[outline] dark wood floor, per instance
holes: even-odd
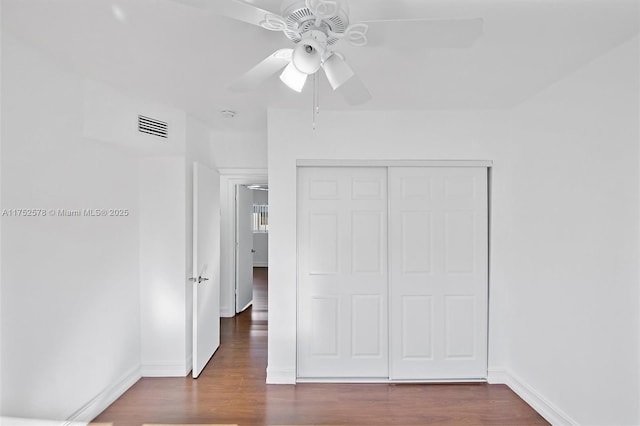
[[[413,385],[361,384],[357,385],[335,384],[265,385],[267,355],[267,279],[266,268],[255,268],[254,273],[255,286],[253,307],[233,318],[222,319],[220,348],[198,379],[184,378],[143,378],[97,418],[96,422],[112,423],[119,426],[136,425],[151,423],[268,425],[376,425],[424,425],[431,424],[446,425],[523,425],[548,424],[537,413],[505,386],[481,384]]]

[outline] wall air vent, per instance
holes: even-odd
[[[159,120],[144,116],[140,115],[138,117],[138,128],[139,132],[148,134],[164,138],[168,138],[168,123]]]

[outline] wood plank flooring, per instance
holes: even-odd
[[[199,378],[143,378],[94,421],[123,426],[139,426],[146,423],[269,425],[413,425],[533,425],[549,424],[506,386],[481,384],[422,385],[404,384],[393,385],[383,384],[327,384],[265,385],[267,354],[267,279],[266,268],[255,268],[254,273],[254,306],[233,318],[222,319],[221,346]]]

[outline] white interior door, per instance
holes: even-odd
[[[252,213],[253,209],[253,191],[242,185],[236,185],[236,290],[236,313],[242,312],[252,304],[253,294],[253,255],[254,251],[253,244]]]
[[[388,377],[387,284],[387,179],[385,168],[305,168],[298,169],[298,377],[305,378],[338,377]]]
[[[218,173],[194,161],[193,178],[193,276],[193,359],[192,376],[197,378],[220,344],[220,206],[219,177]]]
[[[389,173],[390,222],[390,379],[481,379],[487,377],[488,236],[487,168],[392,168]]]

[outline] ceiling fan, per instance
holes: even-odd
[[[435,47],[467,47],[481,35],[483,30],[483,19],[453,19],[445,20],[423,19],[394,19],[365,21],[350,23],[347,0],[283,0],[280,15],[243,0],[174,0],[181,3],[210,9],[218,14],[261,27],[267,30],[282,32],[295,46],[277,50],[237,79],[228,88],[234,91],[249,91],[257,88],[272,75],[281,70],[280,79],[290,88],[298,92],[302,91],[309,76],[317,74],[321,68],[334,91],[339,91],[350,105],[356,105],[364,103],[371,99],[371,95],[363,83],[346,61],[344,56],[333,47],[340,42],[346,42],[358,48],[370,44],[370,34],[379,38],[382,34],[385,45],[407,45],[407,39],[418,46]]]

